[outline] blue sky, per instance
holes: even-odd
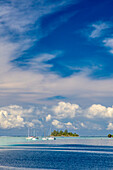
[[[94,134],[101,135],[99,134],[105,135],[113,130],[113,109],[112,105],[113,97],[113,69],[112,65],[113,59],[113,12],[112,8],[113,4],[112,0],[95,1],[85,0],[62,0],[58,1],[46,0],[19,0],[0,0],[0,121],[0,132],[4,134],[15,132],[25,135],[28,127],[39,130],[42,135],[45,125],[49,132],[50,126],[54,129],[64,129],[66,128],[72,131],[76,131],[81,135],[85,134],[88,135]]]

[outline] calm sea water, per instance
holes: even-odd
[[[9,169],[13,170],[20,169],[18,170],[43,169],[56,169],[83,170],[89,170],[87,169],[102,170],[113,169],[113,139],[98,137],[99,138],[89,137],[91,138],[86,137],[68,138],[58,138],[54,141],[43,141],[40,139],[36,141],[28,141],[23,137],[0,137],[0,170],[5,169],[5,170]]]

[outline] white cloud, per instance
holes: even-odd
[[[56,128],[60,129],[63,129],[64,128],[64,124],[57,120],[53,120],[52,122],[52,126],[53,124]]]
[[[64,123],[65,127],[65,128],[70,129],[76,129],[74,130],[79,129],[77,127],[73,126],[74,125],[70,122],[66,122],[68,123]]]
[[[79,112],[80,108],[79,105],[75,104],[67,103],[63,102],[59,102],[58,105],[53,107],[53,109],[52,109],[55,114],[57,118],[62,119],[69,117],[71,118],[75,117],[76,113]]]
[[[109,123],[107,129],[108,130],[113,130],[113,123]]]
[[[41,128],[43,127],[43,125],[41,121],[37,119],[33,119],[31,123],[34,125],[32,126],[36,126],[37,128],[37,126]]]
[[[31,122],[26,122],[24,123],[28,126],[26,127],[34,127],[34,124]]]
[[[80,123],[81,127],[86,128],[87,126],[82,122]]]
[[[43,71],[48,71],[49,69],[50,68],[54,66],[51,64],[46,64],[46,62],[55,58],[59,55],[59,52],[56,53],[52,54],[50,54],[46,53],[45,55],[45,53],[38,56],[33,59],[29,59],[31,60],[26,64],[30,64],[29,65],[31,69],[31,70],[35,70],[40,72]]]
[[[28,61],[28,66],[26,70],[16,66],[12,60],[16,59],[25,53],[23,52],[33,46],[33,44],[41,38],[48,34],[51,30],[47,30],[46,33],[41,33],[40,29],[42,28],[40,23],[42,18],[47,15],[58,11],[66,5],[79,2],[78,1],[68,0],[67,1],[63,0],[59,2],[54,3],[51,1],[50,3],[44,0],[40,1],[28,1],[24,0],[22,1],[14,0],[16,1],[10,0],[9,4],[8,2],[3,1],[0,7],[0,90],[1,96],[0,94],[0,99],[3,106],[6,102],[9,103],[33,103],[46,102],[42,100],[45,98],[51,97],[56,94],[54,87],[55,87],[53,82],[57,82],[60,77],[55,74],[49,72],[49,68],[53,66],[52,64],[46,64],[46,62],[56,57],[59,53],[51,54],[42,54],[39,56],[32,56],[36,58]],[[33,31],[35,28],[37,31],[36,37],[33,33],[29,35],[28,31]],[[37,21],[38,25],[34,28],[33,26]],[[35,69],[38,72],[34,72]],[[20,64],[25,64],[24,62]],[[47,71],[43,73],[42,71]],[[55,25],[58,26],[58,23]],[[50,89],[53,87],[53,90]]]
[[[67,106],[71,106],[71,110],[70,107],[67,107],[62,111],[62,110],[63,109],[59,110],[63,112],[61,113],[60,117],[58,112],[57,114],[50,109],[52,108],[53,110],[53,106],[49,107],[46,107],[46,111],[46,113],[44,112],[45,110],[43,110],[45,107],[40,107],[40,110],[38,107],[34,107],[24,108],[21,106],[16,105],[12,105],[8,106],[0,107],[0,128],[6,129],[17,128],[31,127],[40,129],[44,127],[50,128],[52,125],[58,129],[75,129],[73,130],[80,129],[86,129],[101,130],[105,128],[106,124],[106,122],[110,122],[113,117],[113,107],[109,107],[103,106],[99,104],[94,104],[87,108],[81,108],[80,111],[78,109],[78,115],[77,113],[76,115],[74,111],[74,118],[70,113],[72,110],[73,112],[72,106],[76,106],[76,104],[65,103],[66,105]],[[109,123],[107,129],[108,130],[110,130],[112,127],[112,123]],[[70,110],[70,112],[65,112],[66,108]],[[100,121],[96,121],[99,120],[96,118],[99,118]],[[37,115],[37,111],[38,109],[38,113]],[[58,105],[56,106],[59,106],[59,102]],[[63,103],[65,102],[60,102]],[[47,113],[49,113],[50,111],[50,114]]]
[[[72,124],[73,123],[69,122],[64,124],[68,125],[66,126],[72,126]]]
[[[10,113],[6,112],[8,111],[2,110],[0,112],[0,127],[5,129],[10,128],[20,127],[24,127],[25,123],[23,119],[20,115],[14,115]]]
[[[15,103],[35,103],[44,104],[42,103],[51,104],[55,100],[51,101],[47,99],[54,96],[63,96],[67,98],[73,99],[73,102],[77,98],[83,98],[86,102],[86,98],[93,100],[94,97],[113,97],[113,79],[99,80],[93,80],[89,78],[88,74],[84,70],[80,74],[74,75],[67,77],[59,77],[56,73],[50,72],[49,68],[53,66],[52,64],[45,63],[50,60],[55,58],[59,53],[45,53],[38,56],[33,56],[37,58],[27,61],[29,66],[26,70],[16,66],[12,61],[20,56],[38,40],[45,35],[39,35],[39,37],[32,37],[26,36],[25,32],[32,29],[32,24],[37,21],[39,22],[39,26],[37,29],[37,33],[40,30],[40,22],[43,16],[47,14],[53,13],[56,11],[61,9],[64,5],[75,2],[73,1],[64,1],[51,4],[50,3],[46,4],[46,1],[37,1],[37,9],[33,9],[32,10],[33,6],[31,1],[27,2],[27,7],[26,5],[26,1],[19,1],[11,1],[11,4],[6,3],[2,3],[0,7],[0,15],[1,19],[0,26],[0,100],[2,105],[5,105],[6,101],[8,104]],[[72,118],[75,114],[74,110],[70,114]],[[67,112],[67,118],[69,115],[69,108]],[[13,32],[13,35],[9,34],[9,32]],[[18,38],[16,41],[14,37]],[[64,112],[60,115],[63,116]]]
[[[107,29],[108,27],[109,29],[109,25],[105,23],[100,23],[98,24],[92,24],[92,27],[95,29],[91,32],[90,37],[92,38],[96,38],[101,36],[103,30]]]
[[[34,125],[33,123],[26,120],[25,121],[26,114],[32,113],[33,109],[32,111],[32,108],[28,109],[23,109],[23,107],[15,105],[9,105],[11,106],[1,107],[0,110],[0,128],[6,129],[15,128],[23,127],[27,125],[28,126],[33,127]]]
[[[52,121],[52,125],[53,125],[58,129],[76,129],[74,130],[78,129],[78,128],[74,126],[71,122],[67,122],[67,123],[59,121],[55,119]]]
[[[50,121],[52,116],[50,114],[46,116],[46,121]]]
[[[110,49],[110,51],[109,52],[113,54],[113,38],[105,38],[107,39],[103,40],[104,45]]]
[[[48,14],[53,13],[56,11],[60,10],[64,5],[68,5],[69,3],[73,3],[73,1],[68,1],[70,0],[64,1],[66,0],[56,3],[48,3],[44,0],[40,1],[41,0],[35,1],[30,1],[28,0],[26,3],[26,0],[21,1],[15,0],[16,1],[10,0],[10,3],[5,2],[1,4],[0,9],[0,14],[1,18],[0,19],[1,23],[4,23],[4,26],[7,28],[16,32],[22,33],[31,29],[32,29],[32,25],[37,21],[40,22],[40,19],[44,16]]]
[[[109,29],[113,27],[113,25],[111,24],[106,23],[102,22],[98,24],[92,24],[92,27],[96,29],[92,31],[89,37],[92,38],[96,38],[100,37],[103,33],[103,32],[105,29]],[[111,50],[108,51],[113,54],[113,39],[112,35],[110,38],[110,34],[108,39],[108,35],[103,36],[105,37],[102,41],[103,45]]]
[[[106,107],[99,104],[94,104],[86,110],[86,116],[89,118],[99,117],[104,118],[113,118],[113,107]]]

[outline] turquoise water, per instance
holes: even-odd
[[[20,147],[22,143],[26,144],[30,144],[29,143],[33,144],[37,143],[35,144],[43,144],[41,143],[47,144],[45,143],[50,144],[48,143],[53,144],[79,144],[94,145],[98,145],[113,146],[113,138],[103,137],[56,137],[56,140],[52,141],[42,141],[40,136],[39,139],[35,141],[31,140],[26,140],[26,137],[13,137],[1,136],[0,139],[0,146],[7,145],[20,144]]]
[[[77,170],[84,169],[101,169],[113,169],[113,141],[112,137],[111,139],[103,137],[88,137],[66,138],[58,138],[54,141],[42,141],[40,137],[40,139],[36,141],[28,140],[27,141],[25,137],[0,137],[0,170],[9,169],[15,169],[13,170],[19,169],[23,170],[30,169],[68,169],[72,170],[77,169]]]

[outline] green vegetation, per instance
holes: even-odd
[[[60,131],[56,130],[58,131],[54,130],[51,134],[51,136],[59,136],[72,137],[78,137],[79,135],[75,133],[69,132],[68,132],[67,128],[64,132],[61,130]]]
[[[108,135],[109,138],[113,137],[113,135],[109,134]]]

